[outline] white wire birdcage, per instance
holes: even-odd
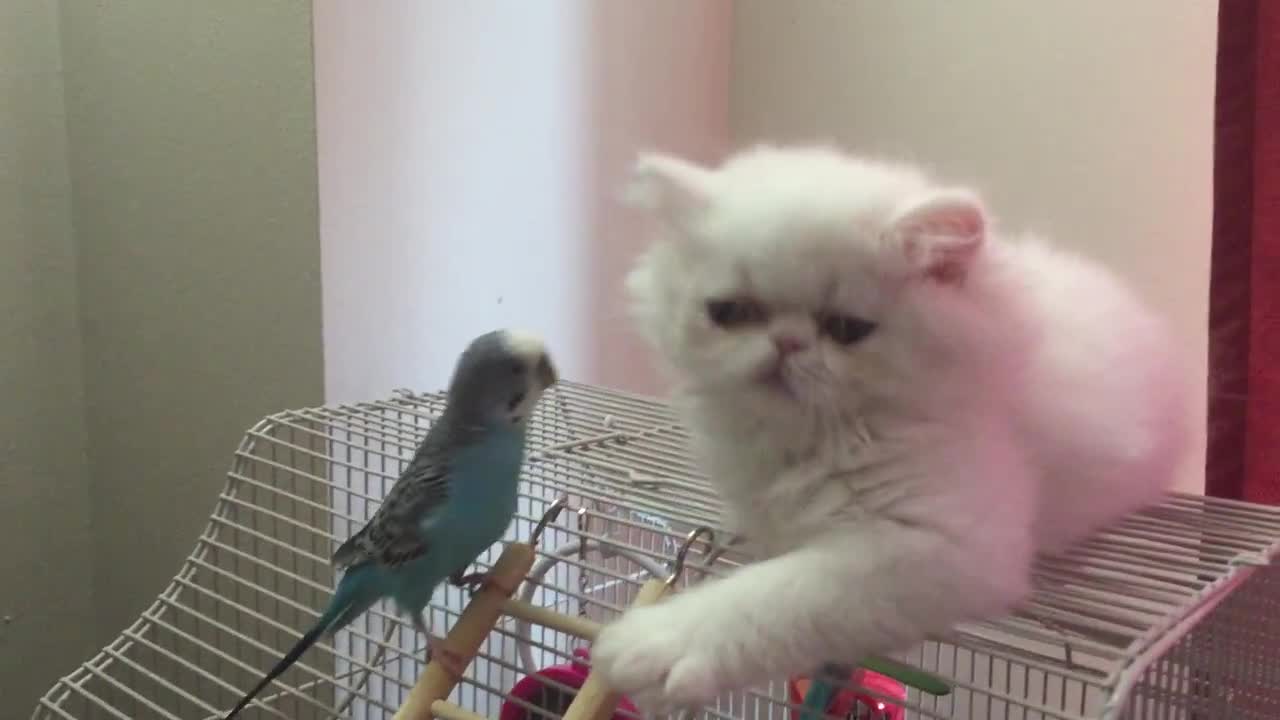
[[[1085,718],[1274,720],[1280,717],[1280,573],[1271,563],[1280,540],[1280,509],[1178,494],[1061,556],[1037,562],[1035,597],[1009,618],[960,627],[897,657],[946,679],[954,690],[942,697],[911,690],[904,701],[871,693],[898,705],[905,718],[1080,720]],[[207,528],[173,582],[146,611],[98,654],[58,682],[40,699],[34,719],[218,718],[315,619],[332,589],[331,549],[369,518],[443,405],[441,395],[405,393],[383,401],[283,412],[264,419],[244,436]],[[575,686],[532,675],[540,667],[571,667],[585,634],[625,610],[646,578],[667,571],[688,531],[718,521],[717,498],[689,459],[684,434],[672,412],[659,401],[564,381],[547,393],[534,416],[518,514],[507,540],[525,540],[553,501],[562,498],[576,511],[562,514],[540,540],[535,575],[520,595],[555,622],[503,617],[448,700],[482,717],[559,718]],[[425,642],[388,606],[380,604],[329,643],[321,643],[267,690],[244,718],[391,718],[422,671]],[[727,696],[696,714],[706,718],[799,719],[785,678],[767,686]],[[680,585],[729,571],[750,559],[722,545],[694,551]],[[433,599],[429,621],[439,634],[453,626],[468,598],[459,588],[443,587]],[[541,694],[511,694],[520,680],[547,685]],[[502,547],[496,545],[477,565],[492,564]]]

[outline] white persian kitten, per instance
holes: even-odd
[[[675,372],[676,400],[692,432],[696,452],[726,503],[726,524],[764,550],[766,559],[649,608],[636,609],[605,629],[592,650],[594,664],[616,688],[667,704],[709,700],[726,690],[910,645],[963,621],[1004,614],[1028,595],[1033,554],[1058,551],[1159,497],[1182,460],[1190,409],[1186,376],[1162,325],[1116,277],[1098,265],[1032,240],[999,236],[975,193],[938,184],[916,168],[850,157],[829,149],[759,147],[710,170],[672,157],[646,156],[637,163],[632,194],[662,225],[663,234],[640,260],[627,283],[640,326]]]

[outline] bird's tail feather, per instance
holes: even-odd
[[[377,598],[376,594],[371,598],[363,597],[358,591],[360,583],[347,581],[356,579],[352,573],[348,573],[340,584],[330,605],[316,623],[237,704],[223,719],[232,720],[264,689],[291,666],[312,646],[323,636],[332,634],[348,624],[371,606]]]
[[[308,649],[323,635],[329,623],[318,623],[313,626],[252,690],[248,692],[224,718],[224,720],[232,720],[265,688],[274,680],[284,672]]]

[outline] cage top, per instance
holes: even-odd
[[[959,627],[948,640],[1095,683],[1109,684],[1155,642],[1255,566],[1268,562],[1275,555],[1280,534],[1280,509],[1184,494],[1172,494],[1161,504],[1132,517],[1060,557],[1043,557],[1035,564],[1035,596],[1009,618]],[[687,436],[671,407],[658,400],[611,389],[564,381],[547,393],[532,421],[526,478],[536,495],[566,494],[597,509],[625,507],[631,520],[673,540],[658,550],[638,547],[630,549],[668,563],[672,549],[691,527],[718,525],[719,502],[706,477],[698,471],[687,449]],[[417,412],[429,419],[442,407],[442,395],[405,393],[392,400],[346,407],[324,414],[325,421],[339,425],[367,424],[369,411]],[[751,558],[719,547],[709,575],[722,573]],[[404,433],[404,453],[410,453],[419,435]]]
[[[271,649],[237,627],[291,628],[273,615],[283,612],[314,620],[315,604],[333,590],[328,557],[336,543],[368,519],[444,406],[442,395],[404,392],[380,401],[284,411],[265,418],[245,433],[208,527],[173,583],[136,622],[94,658],[64,678],[42,698],[36,717],[219,717],[219,708],[239,697],[238,673],[256,677],[260,666],[222,650],[224,641]],[[1090,718],[1127,695],[1136,675],[1164,667],[1156,662],[1238,584],[1274,558],[1280,533],[1280,509],[1174,494],[1060,557],[1041,558],[1034,567],[1035,596],[1009,617],[965,626],[898,654],[900,659],[949,677],[956,689],[947,700],[912,697],[913,718],[995,717]],[[525,586],[606,620],[620,611],[647,576],[670,571],[688,532],[718,523],[720,501],[689,455],[685,433],[673,411],[659,400],[563,381],[546,393],[532,419],[519,508],[507,539],[527,540],[549,504],[562,496],[576,512],[563,513],[543,537],[539,559],[578,567],[576,584],[563,566],[557,580]],[[385,660],[363,664],[370,687],[349,692],[369,707],[395,712],[390,693],[407,691],[420,669],[416,653],[386,645],[398,619],[390,608],[374,608],[350,641],[389,649]],[[681,585],[731,571],[751,558],[719,532],[711,544],[694,544]],[[339,681],[305,661],[297,686],[282,685],[270,701],[289,701],[309,712],[328,707],[314,691]],[[710,708],[708,718],[793,717],[773,684],[764,694],[752,688],[755,715],[741,705]],[[338,643],[320,649],[349,663],[366,663]],[[507,686],[486,676],[475,684],[501,700]],[[441,588],[448,607],[461,608],[458,588]],[[498,557],[492,548],[478,563],[483,566]],[[595,547],[593,557],[571,548]],[[587,586],[587,576],[602,582],[596,589]]]

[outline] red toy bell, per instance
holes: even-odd
[[[585,647],[578,647],[573,652],[574,660],[568,663],[545,668],[518,681],[512,689],[511,696],[539,709],[542,713],[536,713],[520,703],[507,699],[502,706],[498,720],[538,720],[542,717],[563,717],[575,695],[546,681],[577,690],[581,688],[589,673],[589,650]],[[625,697],[621,697],[618,708],[630,715],[615,713],[612,720],[633,720],[640,717],[639,710]]]

